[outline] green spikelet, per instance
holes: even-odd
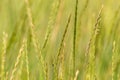
[[[56,17],[60,6],[61,0],[55,0],[53,3],[50,15],[48,24],[47,31],[45,37],[44,43],[43,44],[42,49],[45,48],[46,45],[51,32],[53,27],[54,26]]]
[[[93,32],[88,45],[87,51],[85,55],[86,55],[87,64],[86,67],[87,65],[86,72],[86,80],[95,80],[96,79],[95,68],[95,51],[96,43],[95,45],[97,34],[98,36],[99,30],[99,26],[98,26],[100,22],[101,18],[101,14],[103,7],[103,5],[98,15],[94,28]]]
[[[113,51],[112,58],[112,80],[119,80],[119,71],[118,73],[119,69],[118,71],[119,65],[120,61],[119,63],[120,58],[119,60],[118,56],[119,58],[118,50],[116,46],[116,41],[114,41],[113,44],[113,48],[112,53]]]
[[[25,45],[25,39],[23,39],[22,45],[19,51],[16,61],[14,65],[14,67],[11,74],[10,79],[10,80],[14,80],[15,74],[19,65],[21,57],[23,53]]]
[[[7,36],[8,36],[4,31],[3,34],[3,45],[1,58],[2,59],[1,62],[2,60],[1,69],[1,80],[5,80],[5,62],[6,52],[7,40]]]

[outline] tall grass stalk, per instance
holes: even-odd
[[[74,25],[74,29],[73,42],[73,77],[75,73],[75,59],[76,47],[76,35],[77,23],[77,17],[78,13],[77,15],[78,5],[78,0],[76,0],[75,10],[75,14]]]
[[[1,62],[1,80],[5,80],[5,64],[6,52],[7,40],[8,35],[4,32],[3,33],[3,45],[2,49]]]
[[[86,80],[95,80],[96,79],[95,66],[95,58],[96,58],[95,54],[96,52],[95,51],[96,45],[95,41],[96,43],[96,38],[100,30],[99,28],[99,24],[101,20],[101,13],[103,8],[103,4],[102,7],[99,12],[98,16],[96,20],[96,23],[95,23],[93,32],[89,42],[88,47],[85,54],[86,56],[86,63],[87,61],[86,68],[86,78],[85,76]]]
[[[62,39],[60,43],[60,47],[59,47],[57,56],[55,60],[54,65],[55,69],[54,67],[55,71],[54,69],[54,74],[57,74],[55,76],[55,80],[58,80],[58,68],[57,67],[60,59],[61,53],[62,47],[63,49],[64,42],[68,28],[70,23],[71,18],[71,14],[68,19],[67,26],[66,24],[65,30],[63,34]]]

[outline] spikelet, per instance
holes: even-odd
[[[53,3],[50,15],[48,24],[47,31],[45,37],[44,43],[43,44],[42,49],[45,48],[46,45],[51,32],[55,23],[55,20],[60,6],[61,0],[55,0]]]
[[[49,64],[45,63],[45,80],[49,80],[48,69],[48,65]]]
[[[32,40],[36,53],[38,53],[38,57],[37,55],[38,61],[39,59],[42,65],[43,71],[46,79],[47,79],[46,76],[48,73],[46,73],[47,69],[46,64],[43,58],[42,53],[42,49],[40,49],[38,43],[39,45],[38,38],[37,39],[36,34],[34,30],[35,26],[32,19],[32,15],[31,10],[29,5],[29,1],[27,0],[25,0],[27,11],[28,18],[30,27],[31,34],[32,36]],[[43,46],[45,44],[44,42]]]
[[[115,72],[114,73],[115,67],[115,58],[116,54],[115,50],[116,46],[115,48],[116,44],[114,40],[113,45],[113,49],[112,62],[112,80],[114,80],[114,76]]]
[[[119,61],[118,57],[118,53],[116,45],[116,41],[114,41],[113,44],[113,48],[112,53],[113,51],[112,58],[112,80],[116,80],[117,76],[118,78],[119,80],[119,72],[116,73],[116,72],[118,65]]]
[[[103,6],[102,4],[102,8],[101,8],[97,18],[96,23],[95,23],[93,32],[89,42],[88,47],[85,54],[86,58],[86,78],[85,76],[86,80],[95,80],[96,79],[95,68],[95,46],[96,48],[95,44],[96,38],[99,32],[99,28],[98,25],[100,22],[101,18],[101,14],[103,7]]]
[[[38,53],[38,57],[37,55],[38,61],[39,59],[41,63],[43,68],[45,74],[45,68],[44,70],[45,66],[45,63],[41,53],[41,51],[39,47],[38,42],[35,31],[34,30],[35,26],[33,22],[31,9],[30,8],[29,1],[27,0],[25,0],[27,12],[28,19],[29,21],[30,31],[32,36],[32,40],[36,53]],[[40,51],[39,52],[39,50],[40,50]]]
[[[77,70],[75,75],[74,80],[78,80],[77,79],[79,73],[79,70]]]
[[[17,68],[20,62],[20,59],[23,53],[25,45],[25,39],[23,39],[23,42],[18,54],[17,59],[14,65],[14,67],[11,74],[10,79],[11,80],[13,80],[15,75],[15,73],[17,70]]]
[[[4,80],[5,78],[5,62],[6,52],[7,40],[8,35],[4,32],[3,33],[3,45],[1,58],[2,60],[1,64],[2,62],[1,67],[1,79]]]
[[[20,77],[21,80],[22,71],[24,62],[24,58],[25,54],[24,51],[21,57],[20,66],[18,73],[18,74]]]

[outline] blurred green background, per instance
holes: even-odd
[[[95,70],[98,80],[111,80],[112,78],[111,70],[112,60],[112,45],[114,40],[116,40],[117,47],[118,51],[119,54],[120,50],[119,42],[120,38],[119,36],[120,32],[120,1],[118,0],[77,0],[79,1],[78,6],[78,10],[77,35],[76,56],[76,70],[79,70],[78,80],[84,80],[84,71],[85,73],[84,66],[85,56],[86,49],[92,33],[99,11],[102,5],[104,5],[103,11],[102,12],[102,16],[100,24],[100,32],[98,36],[97,36],[96,57],[96,70]],[[0,48],[1,50],[0,55],[2,52],[2,42],[3,32],[5,32],[8,34],[7,45],[6,61],[5,66],[5,71],[8,72],[8,80],[9,80],[14,65],[20,48],[23,36],[24,34],[25,36],[29,26],[28,20],[26,18],[26,5],[24,0],[0,0]],[[64,57],[64,73],[63,75],[64,79],[62,80],[70,80],[72,75],[72,53],[73,49],[72,49],[74,21],[75,1],[76,0],[61,0],[60,7],[58,8],[58,12],[56,16],[54,16],[55,18],[54,23],[51,27],[51,31],[46,47],[42,50],[42,54],[44,58],[45,62],[47,62],[48,66],[49,80],[53,80],[53,68],[52,63],[53,65],[54,58],[57,54],[65,27],[66,26],[69,14],[73,15],[72,16],[66,37],[65,36]],[[36,33],[36,36],[38,40],[40,49],[42,47],[49,22],[53,3],[57,2],[57,0],[29,0],[32,16],[34,25],[35,25],[34,29]],[[33,44],[31,42],[30,36],[31,35],[27,36],[29,41],[28,49],[29,67],[30,76],[30,80],[45,80],[41,65],[38,61],[36,57],[37,55],[34,48]],[[20,66],[17,68],[17,70],[15,76],[15,80],[27,80],[26,73],[27,75],[26,68],[24,67],[22,69],[22,73],[20,76],[19,72]],[[0,56],[0,65],[1,63],[1,54]],[[120,75],[119,67],[118,71]],[[23,60],[24,62],[24,58],[20,60]],[[25,63],[22,65],[25,66]],[[20,61],[20,65],[22,61]]]

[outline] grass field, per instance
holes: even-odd
[[[120,35],[119,37],[120,31],[120,0],[0,0],[0,80],[120,80],[120,45],[119,47],[120,41]]]

